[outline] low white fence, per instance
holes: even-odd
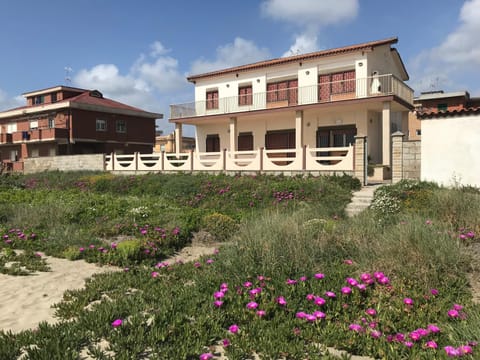
[[[354,171],[354,145],[346,147],[311,148],[307,146],[295,149],[260,149],[249,151],[230,151],[224,150],[220,152],[157,153],[149,154],[136,153],[127,155],[121,155],[113,153],[105,156],[105,170],[110,171],[151,171],[155,172],[168,171],[288,171]]]

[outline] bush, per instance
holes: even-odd
[[[234,220],[230,217],[226,215],[219,213],[215,213],[208,215],[203,218],[203,226],[204,230],[208,232],[213,236],[216,241],[222,242],[227,240],[238,230],[238,226]]]
[[[143,242],[139,240],[135,239],[127,240],[121,242],[117,245],[115,253],[116,253],[119,259],[126,263],[129,262],[134,262],[142,260],[144,254],[143,249]]]
[[[64,258],[65,258],[72,261],[75,260],[81,259],[82,257],[82,253],[77,246],[69,246],[64,250],[62,254]]]

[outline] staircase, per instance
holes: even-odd
[[[364,210],[369,207],[373,199],[373,195],[375,191],[378,187],[382,186],[384,184],[376,184],[374,185],[368,185],[363,187],[358,191],[354,192],[350,203],[346,207],[345,211],[348,217],[352,217],[358,214]]]

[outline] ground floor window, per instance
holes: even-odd
[[[253,136],[252,132],[240,132],[238,136],[238,151],[248,151],[253,150]]]
[[[356,127],[353,124],[348,126],[332,127],[320,127],[317,129],[316,144],[317,148],[336,147],[346,147],[350,145],[354,144],[357,131]],[[321,152],[317,152],[317,156],[341,156],[345,155],[345,152],[331,151]],[[334,164],[339,161],[330,161],[320,160],[319,163],[324,164]]]
[[[220,152],[220,139],[218,134],[208,134],[206,140],[206,152]]]

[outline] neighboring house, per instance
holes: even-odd
[[[415,110],[409,113],[408,140],[421,140],[421,122],[417,114],[421,114],[425,113],[434,114],[444,112],[458,111],[464,109],[475,107],[480,105],[480,98],[471,98],[469,93],[466,91],[452,92],[446,93],[443,90],[437,91],[422,92],[420,96],[414,98],[414,102]]]
[[[422,95],[422,108],[416,113],[421,122],[422,135],[421,144],[421,180],[433,181],[446,186],[465,185],[480,187],[480,127],[480,98],[470,98],[468,91],[450,93],[436,92]]]
[[[147,112],[137,108],[103,97],[102,93],[96,90],[88,90],[65,86],[57,86],[23,94],[27,102],[27,106],[0,112],[0,161],[13,170],[23,170],[23,158],[46,156],[101,153],[118,153],[151,152],[155,142],[155,120],[163,118],[162,114]]]
[[[159,152],[176,153],[175,133],[173,132],[168,135],[157,135],[155,138],[155,145],[153,151],[158,153]],[[187,137],[183,136],[182,139],[182,148],[180,152],[184,152],[195,149],[195,138],[191,137]]]
[[[305,171],[354,170],[353,151],[352,145],[356,136],[366,137],[368,142],[368,156],[373,163],[388,167],[391,163],[391,133],[398,131],[408,132],[408,112],[413,109],[413,90],[404,83],[409,78],[399,53],[392,45],[397,43],[397,37],[354,45],[265,61],[190,76],[187,80],[195,85],[195,103],[172,105],[170,119],[176,126],[176,142],[181,143],[183,124],[195,125],[196,131],[196,157],[193,161],[194,169],[215,168],[215,154],[220,154],[216,160],[224,162],[223,170],[296,170]],[[208,162],[201,163],[201,156],[207,157]]]

